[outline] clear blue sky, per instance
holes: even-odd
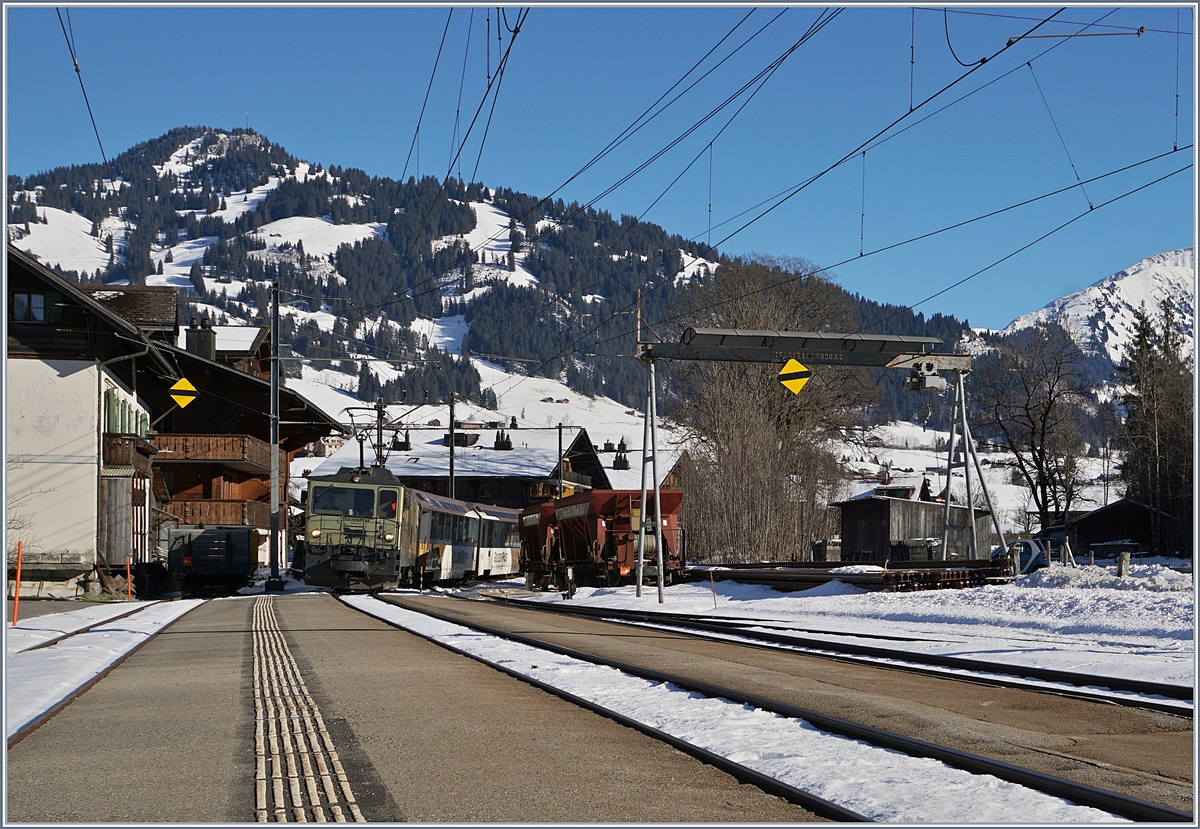
[[[763,209],[730,218],[821,172],[917,105],[889,134],[915,126],[833,170],[719,246],[723,252],[802,257],[829,268],[842,286],[881,301],[910,305],[994,263],[1081,213],[1098,207],[1065,229],[919,308],[955,314],[978,326],[996,327],[1152,254],[1195,244],[1195,169],[1102,207],[1098,205],[1193,162],[1190,149],[975,225],[860,259],[871,251],[1056,190],[1192,143],[1194,136],[1195,67],[1192,8],[1069,7],[1035,33],[1062,35],[1104,18],[1091,32],[1122,32],[1146,26],[1144,35],[1021,40],[923,107],[920,103],[970,70],[959,65],[994,55],[1055,9],[961,7],[944,16],[940,9],[850,7],[794,51],[718,138],[745,94],[645,170],[596,204],[615,215],[632,214],[698,240],[710,239],[720,241]],[[299,158],[398,178],[405,164],[449,10],[445,8],[156,8],[76,7],[69,14],[83,80],[107,156],[185,124],[231,128],[249,125]],[[479,181],[542,196],[556,189],[678,80],[752,8],[562,8],[534,7],[515,41],[476,176]],[[54,6],[5,8],[5,173],[20,175],[101,158]],[[690,127],[802,38],[822,9],[793,7],[633,138],[557,194],[567,201],[589,202]],[[446,175],[461,84],[460,132],[467,129],[499,52],[494,8],[454,9],[420,134],[420,174]],[[783,9],[756,10],[688,80],[688,84]],[[472,176],[487,115],[486,107],[454,171]],[[918,124],[926,114],[993,81],[988,87]]]

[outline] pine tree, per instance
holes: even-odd
[[[200,263],[196,260],[191,266],[189,273],[189,278],[197,294],[202,295],[206,289],[203,277],[203,269]]]
[[[1126,495],[1151,507],[1151,530],[1154,553],[1191,553],[1190,530],[1193,516],[1192,493],[1192,473],[1194,460],[1192,418],[1194,403],[1192,391],[1192,372],[1183,353],[1182,340],[1173,305],[1167,300],[1157,321],[1150,317],[1143,306],[1135,315],[1134,338],[1129,345],[1125,361],[1116,371],[1124,386],[1121,403],[1125,411],[1125,421],[1121,441],[1126,454],[1121,474],[1127,486]]]

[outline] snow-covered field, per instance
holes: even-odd
[[[798,629],[912,637],[921,640],[896,646],[929,652],[980,655],[1013,662],[1193,686],[1195,589],[1189,563],[1154,561],[1135,565],[1128,578],[1117,579],[1114,566],[1051,567],[1004,586],[897,594],[865,592],[838,582],[791,594],[728,582],[668,586],[661,606],[653,589],[637,599],[633,588],[580,588],[571,601],[576,604],[761,619]],[[933,761],[912,759],[818,732],[806,724],[719,700],[704,700],[682,691],[505,642],[411,614],[364,596],[346,602],[477,656],[563,688],[880,820],[909,823],[1076,823],[1114,820],[1109,816],[986,777],[960,772]],[[112,606],[37,617],[6,626],[6,733],[11,735],[151,635],[189,604],[177,602],[149,606],[144,622],[133,616],[59,644],[31,651],[24,648],[107,617]],[[315,590],[292,580],[280,601],[304,600],[293,594]],[[532,597],[547,602],[564,601],[558,593],[543,593]],[[908,780],[908,787],[871,781]],[[261,595],[262,582],[242,593]],[[450,588],[435,595],[467,592]]]
[[[906,650],[1190,686],[1194,676],[1194,585],[1188,562],[1172,561],[1173,568],[1161,563],[1136,564],[1127,579],[1117,579],[1114,566],[1050,567],[1016,579],[1011,585],[906,593],[868,592],[838,581],[800,592],[779,592],[767,587],[720,582],[714,584],[694,583],[667,588],[665,604],[658,606],[655,591],[645,591],[642,599],[635,598],[633,588],[579,588],[571,602],[582,605],[761,619],[809,631],[830,631],[830,641],[857,634],[915,637],[925,641],[895,645],[899,652]],[[562,602],[558,593],[534,594],[535,601]]]

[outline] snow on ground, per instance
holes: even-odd
[[[675,277],[675,282],[677,286],[688,283],[698,276],[714,273],[719,263],[712,262],[697,256],[693,256],[685,251],[680,250],[683,264],[683,268]]]
[[[5,693],[6,737],[11,737],[85,685],[112,664],[188,611],[200,604],[202,600],[154,603],[141,612],[79,634],[61,643],[43,648],[14,653],[5,653]],[[62,614],[53,614],[32,620],[21,620],[16,627],[44,630]],[[13,627],[6,622],[6,641]]]
[[[1116,579],[1115,566],[1050,567],[1018,578],[1011,585],[905,593],[870,592],[836,581],[804,591],[780,592],[767,587],[726,582],[685,584],[667,588],[665,604],[658,606],[654,589],[637,599],[633,588],[579,588],[571,602],[581,605],[763,619],[808,631],[917,637],[927,641],[888,645],[901,649],[1192,686],[1194,673],[1194,586],[1191,574],[1156,563],[1135,564],[1128,579]],[[552,603],[564,600],[558,593],[541,593],[535,599]]]
[[[154,247],[151,252],[151,257],[156,266],[162,264],[163,274],[146,275],[146,284],[153,286],[167,285],[178,288],[184,288],[195,293],[190,277],[190,269],[195,262],[202,263],[207,248],[219,241],[219,237],[208,236],[180,242],[173,246]],[[223,289],[231,297],[239,296],[243,288],[242,282],[220,284],[214,279],[205,279],[205,286],[220,293]],[[173,261],[166,262],[168,251]]]
[[[878,821],[917,823],[1089,822],[1112,821],[1114,816],[988,776],[969,773],[926,758],[914,758],[818,730],[807,723],[722,699],[705,698],[672,685],[638,678],[606,666],[600,666],[482,634],[461,626],[424,616],[367,596],[349,596],[343,602],[456,650],[590,701]]]
[[[154,603],[138,601],[134,602],[88,603],[75,610],[23,619],[17,627],[8,626],[5,638],[6,654],[11,655],[40,645],[50,640],[146,607]]]
[[[571,602],[582,605],[760,619],[806,631],[914,637],[894,647],[1007,660],[1011,662],[1193,685],[1194,591],[1189,562],[1152,560],[1134,565],[1128,578],[1116,579],[1114,566],[1050,567],[1002,586],[910,593],[865,592],[836,581],[805,591],[784,593],[760,586],[692,583],[667,587],[661,606],[652,588],[639,600],[633,588],[579,588]],[[345,601],[486,660],[584,697],[879,820],[909,823],[1073,823],[1114,820],[1109,816],[987,777],[960,772],[935,761],[909,758],[820,732],[805,723],[716,699],[702,699],[684,691],[472,632],[360,596]],[[141,604],[143,611],[48,648],[25,649],[131,608],[118,604],[35,617],[6,627],[6,734],[13,735],[197,602]],[[312,589],[289,577],[283,601],[301,600]],[[533,594],[546,602],[564,601],[559,593]],[[262,595],[262,580],[240,593]],[[474,588],[431,593],[470,593]]]
[[[382,223],[350,224],[334,224],[331,219],[324,217],[320,218],[297,216],[275,221],[261,226],[254,232],[273,249],[288,241],[294,246],[302,240],[305,253],[311,256],[327,256],[335,252],[343,244],[350,244],[370,238],[382,238],[386,230],[386,225]]]
[[[105,248],[105,236],[113,235],[114,250],[120,250],[124,244],[126,233],[124,222],[114,219],[106,220],[98,237],[91,236],[91,221],[81,215],[51,207],[38,207],[38,213],[46,219],[46,223],[29,222],[29,233],[14,241],[16,247],[37,257],[50,267],[57,265],[65,270],[94,275],[97,269],[106,270],[110,257]],[[24,225],[18,225],[13,228],[23,229]]]
[[[430,346],[434,346],[447,353],[461,356],[462,341],[469,328],[464,315],[459,315],[430,319],[419,318],[413,321],[410,327],[413,333],[419,337],[426,337]]]
[[[947,452],[945,448],[949,440],[949,432],[923,428],[919,423],[894,422],[874,427],[865,435],[836,447],[836,451],[852,478],[847,485],[845,498],[860,496],[884,485],[883,478],[886,473],[891,485],[908,485],[920,487],[923,478],[929,480],[934,496],[943,491],[946,485]],[[1006,535],[1017,535],[1028,528],[1026,515],[1031,506],[1029,490],[1026,486],[1013,483],[1014,457],[1009,451],[978,451],[988,492]],[[1119,499],[1123,493],[1117,485],[1103,485],[1104,476],[1115,473],[1117,457],[1106,461],[1099,457],[1081,457],[1079,466],[1085,478],[1091,482],[1081,488],[1076,504],[1077,508],[1094,509]],[[954,472],[952,491],[959,503],[965,502],[965,480],[960,468]],[[971,470],[973,485],[978,481],[973,464]]]
[[[480,264],[475,267],[475,279],[480,282],[495,281],[507,282],[519,287],[535,286],[537,281],[522,263],[523,255],[517,256],[516,271],[510,272],[507,267],[507,256],[509,249],[509,215],[490,202],[470,202],[469,207],[474,211],[476,219],[475,227],[465,235],[444,237],[434,242],[435,249],[448,246],[457,241],[464,241],[477,255]],[[465,295],[472,298],[482,292],[482,287]]]

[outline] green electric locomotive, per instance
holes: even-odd
[[[406,489],[386,467],[344,468],[335,474],[310,478],[306,504],[302,559],[306,582],[340,591],[389,589],[416,582],[415,525],[405,519]]]

